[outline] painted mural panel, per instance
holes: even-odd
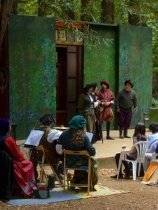
[[[10,81],[10,90],[9,94],[10,106],[10,117],[13,122],[17,124],[17,138],[25,138],[28,134],[28,133],[32,127],[37,126],[40,116],[46,113],[50,113],[50,112],[55,114],[56,110],[56,69],[55,36],[54,19],[42,17],[11,16],[9,23],[9,59]]]
[[[119,43],[119,89],[123,89],[123,84],[126,79],[131,79],[134,85],[134,90],[136,91],[138,100],[138,110],[133,113],[133,118],[131,127],[134,127],[139,121],[143,121],[144,112],[148,112],[151,104],[152,92],[152,37],[152,33],[151,29],[146,27],[130,26],[120,26]]]
[[[114,27],[102,26],[98,26],[93,28],[97,33],[96,34],[99,40],[93,44],[90,40],[87,40],[84,45],[84,84],[92,83],[93,82],[97,82],[98,86],[99,89],[100,87],[100,81],[102,80],[106,80],[110,85],[111,90],[115,93],[115,78],[116,74],[115,65],[116,44],[115,37],[115,29]],[[111,126],[114,127],[114,125]]]

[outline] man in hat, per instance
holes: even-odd
[[[107,134],[106,139],[109,140],[114,140],[114,138],[110,137],[110,124],[113,119],[113,115],[112,104],[114,104],[114,95],[112,91],[111,92],[110,87],[109,83],[108,83],[104,80],[103,80],[100,82],[101,88],[98,94],[98,99],[101,101],[100,118],[101,123],[102,125],[105,120],[106,124],[106,128]]]
[[[133,88],[133,84],[132,84],[131,80],[126,80],[124,83],[124,89],[119,92],[116,98],[115,105],[116,105],[116,109],[118,114],[118,118],[119,134],[120,138],[131,138],[127,135],[127,131],[130,126],[132,117],[132,108],[136,108],[137,104],[137,99],[135,91],[131,88]],[[124,130],[124,135],[123,133]]]

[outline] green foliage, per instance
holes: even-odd
[[[70,19],[68,15],[69,12],[72,11],[74,12],[74,17],[76,21],[80,21],[83,14],[87,14],[91,17],[93,22],[101,22],[101,2],[104,0],[94,0],[88,1],[89,3],[85,9],[84,7],[84,11],[81,11],[81,0],[41,0],[41,4],[38,6],[38,0],[26,0],[18,4],[18,14],[27,15],[38,15],[38,7],[41,7],[42,7],[42,3],[46,12],[46,16],[53,16],[57,18],[55,19],[62,20],[66,20]],[[114,22],[117,24],[128,24],[129,15],[137,15],[139,18],[139,25],[143,25],[151,27],[153,35],[152,37],[153,49],[153,67],[156,72],[158,68],[158,35],[157,37],[158,31],[158,0],[133,0],[134,3],[131,7],[130,3],[132,0],[113,0],[114,4]],[[100,42],[100,38],[96,36],[95,33],[86,28],[83,35],[85,39],[89,38],[92,43]],[[112,0],[108,0],[106,2],[110,1]],[[82,33],[84,32],[79,32]]]
[[[81,2],[77,0],[74,0],[73,3],[73,5],[72,5],[75,15],[76,20],[80,20],[80,13],[81,15],[80,11],[81,7]]]
[[[100,16],[101,18],[101,8],[100,10],[101,6],[101,1],[103,0],[99,0],[97,1],[92,1],[92,10],[90,11],[92,11],[90,15],[91,15],[93,22],[100,22],[101,21]],[[87,12],[86,10],[85,13]]]
[[[37,15],[38,7],[38,0],[27,0],[27,3],[25,0],[23,3],[19,3],[18,6],[17,11],[18,9],[18,14],[21,15],[28,15],[32,16]]]
[[[128,0],[114,0],[114,19],[115,23],[121,24],[128,23],[128,13],[129,9],[128,4]]]

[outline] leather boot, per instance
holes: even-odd
[[[123,139],[125,137],[122,135],[122,131],[123,131],[121,127],[119,130],[119,138]]]
[[[132,138],[127,135],[127,129],[124,129],[124,137],[127,138]]]
[[[107,135],[106,139],[109,140],[114,140],[114,138],[110,137],[110,122],[107,122],[106,128],[107,134]]]

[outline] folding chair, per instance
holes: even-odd
[[[40,182],[38,183],[42,184],[43,179],[45,178],[53,172],[53,174],[60,185],[63,186],[63,184],[61,180],[58,176],[52,164],[50,164],[48,159],[47,156],[45,148],[41,145],[37,147],[37,149],[36,147],[37,151],[41,151],[42,153],[41,160],[42,161],[38,162],[40,175]]]
[[[69,169],[70,171],[74,170],[73,171],[77,170],[82,171],[86,171],[88,175],[88,180],[87,184],[74,184],[76,183],[72,184],[71,182],[71,187],[87,187],[87,192],[89,196],[90,188],[91,172],[91,158],[87,151],[84,150],[80,151],[64,150],[64,191],[66,188],[66,186],[68,190],[70,186],[70,181],[68,177],[68,173]],[[80,165],[75,167],[73,166],[68,165],[67,162],[67,158],[72,155],[73,157],[74,155],[81,156],[86,156],[85,159],[87,156],[87,162],[88,164],[84,166],[85,165]]]
[[[137,168],[137,163],[138,165],[138,175],[139,177],[140,173],[141,166],[142,164],[144,169],[144,162],[145,154],[148,148],[148,142],[146,141],[140,141],[142,142],[138,142],[135,144],[133,145],[136,147],[137,151],[137,156],[136,160],[129,160],[126,156],[128,152],[129,151],[125,151],[121,152],[121,153],[119,161],[118,169],[117,174],[117,179],[119,178],[120,168],[121,170],[122,161],[126,161],[130,163],[132,163],[133,176],[133,180],[136,180]]]

